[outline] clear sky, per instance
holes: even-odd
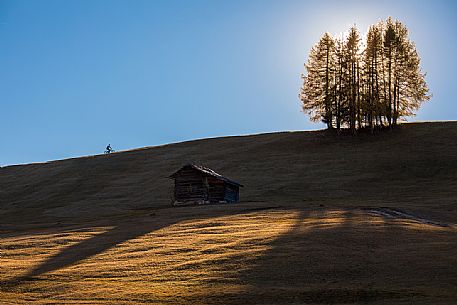
[[[300,75],[310,49],[325,31],[337,34],[356,24],[362,33],[372,24],[390,15],[403,21],[410,30],[410,36],[416,43],[433,97],[412,120],[457,120],[456,78],[457,64],[457,1],[287,1],[245,0],[239,1],[111,0],[45,1],[0,0],[0,165],[36,162],[101,153],[109,142],[116,151],[199,138],[289,130],[305,130],[323,128],[320,124],[312,123],[301,111],[298,94],[301,83]]]

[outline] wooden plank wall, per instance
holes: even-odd
[[[225,193],[224,200],[228,202],[238,202],[239,200],[239,187],[232,185],[226,184],[225,187]]]
[[[225,194],[224,181],[219,180],[213,177],[208,177],[209,191],[209,198],[210,202],[216,202],[223,201],[224,199]]]
[[[230,185],[223,181],[211,176],[207,176],[196,170],[191,168],[183,168],[175,177],[175,183],[174,196],[175,202],[184,203],[197,202],[201,203],[210,202],[237,202],[239,199],[239,187],[234,185]]]
[[[175,179],[175,186],[174,195],[176,201],[199,201],[207,199],[207,189],[204,183],[203,179],[202,174],[192,169],[183,169]]]

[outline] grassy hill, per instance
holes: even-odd
[[[259,304],[456,304],[457,295],[457,121],[409,124],[376,135],[340,136],[324,131],[275,133],[199,140],[104,155],[0,168],[0,304],[23,303],[67,303],[134,304],[142,303]],[[205,165],[243,184],[239,204],[170,208],[171,181],[168,176],[188,162]]]

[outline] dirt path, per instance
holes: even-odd
[[[382,207],[377,208],[361,208],[370,214],[392,219],[406,219],[414,221],[420,223],[425,224],[442,227],[448,227],[449,224],[432,220],[417,216],[399,209],[394,208]]]

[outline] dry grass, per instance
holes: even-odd
[[[183,220],[118,243],[112,243],[111,231],[116,231],[116,235],[150,226],[155,217],[168,218],[171,209],[153,217],[136,218],[135,222],[122,224],[120,229],[115,227],[88,227],[83,230],[71,229],[58,232],[52,230],[2,238],[0,276],[2,284],[1,297],[3,304],[24,303],[49,304],[56,303],[135,304],[139,303],[250,304],[277,302],[287,304],[296,302],[339,303],[377,302],[384,304],[408,302],[428,304],[430,300],[451,303],[455,298],[457,271],[448,269],[456,263],[457,228],[429,225],[406,219],[388,219],[371,215],[363,210],[317,210],[281,209],[247,212],[240,209],[231,215],[191,220]],[[92,247],[98,247],[99,251],[91,252]]]
[[[408,125],[397,131],[380,135],[341,139],[325,133],[288,133],[205,140],[102,156],[0,169],[0,304],[309,304],[457,304],[457,197],[454,192],[457,187],[457,123],[435,123]],[[168,207],[169,174],[190,158],[207,165],[246,185],[242,192],[243,202],[235,205],[204,206],[177,208]],[[383,214],[379,207],[391,207],[407,212],[406,217]]]
[[[102,247],[103,239],[99,238],[100,244],[86,244],[90,240],[105,234],[109,240],[109,232],[116,228],[94,227],[57,233],[49,232],[33,235],[7,237],[2,239],[2,264],[0,269],[4,286],[2,298],[6,304],[16,301],[23,302],[33,300],[45,304],[53,301],[57,303],[86,302],[95,301],[113,303],[149,301],[161,303],[166,301],[174,303],[192,298],[209,290],[213,293],[223,291],[226,284],[235,290],[238,286],[237,274],[250,266],[251,262],[268,250],[273,240],[288,231],[297,213],[291,212],[241,214],[234,216],[215,217],[208,220],[185,220],[105,248],[92,256],[86,256],[85,247]],[[123,226],[122,230],[135,230],[129,226],[143,226],[154,220],[145,218]],[[271,226],[270,221],[275,221],[275,226]],[[72,261],[65,261],[70,257]],[[194,302],[199,303],[197,297]]]

